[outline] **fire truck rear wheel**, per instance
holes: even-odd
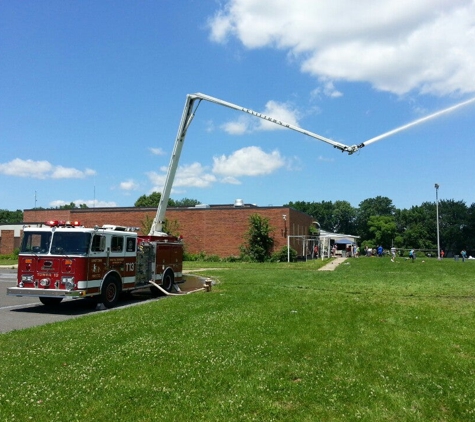
[[[119,299],[120,291],[119,283],[115,277],[108,277],[104,282],[102,286],[101,293],[101,298],[102,302],[106,308],[113,308],[117,303]]]
[[[162,280],[161,287],[168,292],[171,292],[173,288],[174,282],[174,275],[172,271],[168,269],[163,276]],[[156,298],[164,295],[164,293],[157,288],[153,286],[152,286],[150,290],[151,290],[151,294],[153,298]]]
[[[41,303],[47,306],[56,306],[60,304],[63,299],[63,298],[44,297],[40,297],[39,299]]]
[[[162,288],[168,292],[171,292],[173,288],[174,280],[174,276],[172,271],[169,270],[165,272],[165,273],[162,280]]]

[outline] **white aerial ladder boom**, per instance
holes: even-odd
[[[471,103],[475,102],[475,98],[473,98],[427,116],[356,145],[349,146],[324,137],[291,124],[286,123],[280,120],[249,109],[200,93],[196,93],[187,95],[186,101],[182,117],[178,131],[173,153],[170,162],[163,190],[157,210],[157,213],[150,230],[149,235],[166,235],[162,231],[162,227],[169,198],[176,172],[187,130],[194,116],[193,106],[196,100],[199,103],[204,100],[249,114],[303,134],[329,144],[342,151],[346,152],[350,155],[354,153],[365,146],[397,133],[408,128]]]
[[[240,111],[301,133],[329,144],[342,151],[352,154],[365,145],[358,145],[348,146],[288,123],[284,122],[279,119],[271,117],[244,107],[239,106],[201,93],[196,93],[187,95],[184,109],[179,127],[164,186],[160,199],[156,215],[153,221],[149,234],[150,236],[155,235],[155,236],[166,235],[162,231],[167,206],[173,183],[176,173],[187,130],[196,112],[193,108],[196,101],[199,103],[204,100],[233,109]]]

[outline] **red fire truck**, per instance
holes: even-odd
[[[175,284],[182,281],[183,242],[174,236],[139,236],[130,228],[108,225],[92,228],[85,228],[78,222],[50,221],[37,227],[25,227],[19,255],[17,286],[7,289],[8,295],[38,297],[43,304],[50,305],[58,304],[65,298],[91,298],[103,303],[108,308],[115,306],[121,293],[135,291],[139,289],[151,289],[153,294],[158,293],[160,288],[170,292]]]

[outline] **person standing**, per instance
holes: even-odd
[[[462,262],[464,262],[466,258],[466,251],[464,248],[461,252],[462,260]]]
[[[391,247],[391,261],[394,262],[395,262],[396,254],[396,249],[393,245],[393,247]]]

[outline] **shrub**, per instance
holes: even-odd
[[[294,262],[296,260],[297,256],[297,251],[292,248],[290,248],[290,252],[288,246],[283,246],[280,250],[275,252],[272,255],[272,259],[270,259],[274,262],[287,262],[290,257],[290,262]]]
[[[249,228],[245,235],[246,242],[241,247],[241,255],[243,259],[248,259],[255,262],[264,262],[269,260],[271,256],[271,251],[274,244],[274,240],[271,235],[273,230],[269,224],[269,219],[258,214],[254,214],[249,217]]]
[[[230,257],[226,257],[221,260],[224,262],[238,262],[242,259],[238,256],[228,256]]]
[[[185,251],[183,255],[183,261],[205,261],[206,253],[203,251],[197,254],[194,254],[188,253]]]

